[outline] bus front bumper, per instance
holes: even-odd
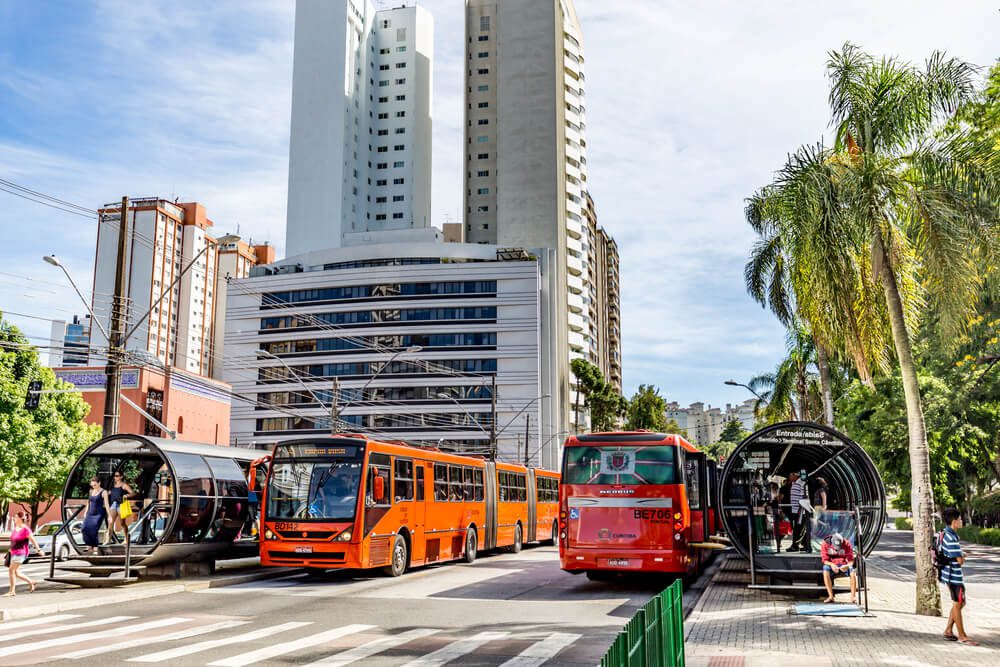
[[[620,572],[636,571],[641,572],[662,572],[685,573],[693,567],[692,561],[685,550],[649,549],[594,549],[561,547],[560,552],[561,569],[570,572],[599,571]]]

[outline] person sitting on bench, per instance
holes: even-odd
[[[830,603],[835,602],[835,597],[832,580],[835,576],[849,574],[851,590],[851,605],[856,603],[857,580],[854,565],[854,557],[852,544],[839,533],[835,533],[824,539],[821,549],[821,558],[823,566],[823,576],[828,596],[825,602]]]

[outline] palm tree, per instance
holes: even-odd
[[[935,52],[921,69],[890,57],[877,60],[849,43],[829,56],[830,102],[836,139],[833,149],[820,146],[804,148],[792,155],[774,183],[754,195],[764,215],[750,220],[761,224],[763,243],[774,237],[790,263],[788,285],[814,331],[840,335],[829,340],[841,343],[863,376],[869,359],[879,361],[880,350],[867,346],[879,340],[882,323],[887,320],[901,375],[907,412],[916,570],[916,613],[930,615],[940,614],[939,592],[929,554],[933,531],[933,503],[928,448],[910,335],[925,299],[940,313],[940,325],[947,330],[960,330],[982,287],[981,261],[1000,252],[1000,156],[997,149],[957,132],[940,138],[929,138],[937,124],[973,95],[974,67]],[[774,209],[789,199],[812,207],[798,214],[773,215]]]
[[[794,326],[788,333],[787,341],[788,355],[780,362],[775,371],[756,376],[749,381],[749,388],[760,397],[756,407],[757,417],[767,423],[786,420],[817,421],[821,415],[823,408],[817,373],[812,370],[816,360],[816,348],[810,334],[801,326]]]

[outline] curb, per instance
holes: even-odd
[[[157,585],[151,584],[145,588],[124,588],[111,593],[103,589],[99,598],[88,596],[76,599],[36,605],[20,609],[0,609],[0,624],[5,621],[29,618],[78,609],[122,603],[185,592],[190,592],[214,588],[220,588],[259,580],[272,579],[299,573],[299,568],[275,568],[262,571],[227,576],[209,580]]]

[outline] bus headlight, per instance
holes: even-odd
[[[272,531],[268,528],[269,529],[265,529],[264,535],[265,539],[269,540],[273,540],[277,538],[276,537]]]
[[[334,540],[336,542],[345,542],[350,541],[352,536],[352,532],[350,528],[348,528],[336,536]]]

